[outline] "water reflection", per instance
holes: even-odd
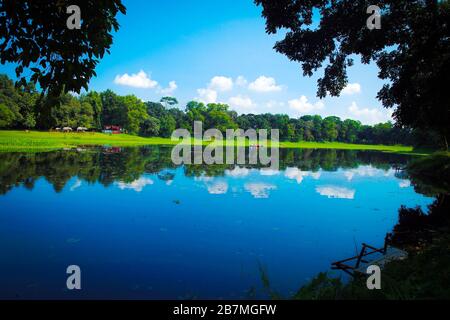
[[[244,186],[245,190],[249,192],[254,198],[258,199],[262,199],[269,198],[270,194],[270,190],[274,190],[278,187],[272,184],[264,183],[259,182],[261,183],[246,183]]]
[[[123,190],[129,189],[133,190],[137,192],[141,192],[146,186],[155,184],[154,183],[152,179],[144,177],[140,177],[140,178],[130,183],[128,183],[121,181],[113,183],[120,189]]]
[[[44,177],[53,187],[56,192],[61,192],[73,177],[78,178],[70,187],[71,192],[85,184],[99,183],[106,187],[115,186],[122,190],[133,190],[139,193],[145,188],[154,184],[154,179],[142,175],[157,174],[157,178],[171,185],[176,178],[174,171],[177,167],[172,162],[170,156],[171,148],[158,146],[141,148],[109,148],[29,154],[13,153],[0,154],[0,194],[5,194],[13,188],[22,185],[28,189],[32,190],[37,179]],[[396,168],[404,166],[408,160],[407,156],[388,154],[342,150],[300,150],[293,149],[280,151],[280,171],[258,166],[210,165],[188,165],[183,167],[184,176],[193,177],[206,183],[210,194],[225,194],[228,190],[228,185],[224,182],[205,181],[214,177],[245,178],[257,171],[261,177],[283,176],[300,184],[307,178],[319,180],[323,172],[341,172],[349,182],[359,177],[377,177],[394,175]],[[354,191],[338,186],[321,186],[316,190],[319,194],[331,197],[348,199],[354,197]],[[270,190],[275,190],[276,186],[261,182],[248,184],[244,188],[257,198],[267,198]],[[410,180],[399,181],[399,187],[406,188],[410,186]]]
[[[76,263],[81,266],[89,284],[76,298],[138,298],[173,299],[190,297],[246,299],[250,290],[253,297],[266,297],[262,292],[259,268],[261,264],[265,266],[278,292],[286,296],[319,272],[329,269],[331,261],[354,254],[355,243],[364,242],[381,247],[385,235],[398,223],[398,209],[401,205],[426,207],[434,200],[418,194],[419,184],[400,170],[411,158],[407,156],[374,152],[327,150],[280,150],[280,171],[260,166],[204,165],[174,166],[170,158],[171,148],[165,147],[94,149],[31,154],[11,153],[0,154],[0,249],[4,263],[0,264],[0,297],[51,298],[72,298],[74,293],[61,291],[61,281],[67,265]],[[418,218],[425,219],[419,211]]]
[[[316,190],[321,196],[325,196],[329,198],[343,199],[347,199],[351,200],[354,199],[355,195],[355,190],[337,186],[317,186]]]
[[[303,171],[297,168],[294,168],[290,167],[285,170],[285,176],[289,179],[295,180],[298,184],[301,184],[304,178],[307,177],[311,177],[316,180],[317,180],[321,177],[321,172],[319,171],[315,172]]]

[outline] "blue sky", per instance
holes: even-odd
[[[190,100],[196,99],[206,102],[225,102],[240,113],[286,113],[295,118],[305,114],[335,115],[345,118],[353,118],[369,124],[390,120],[389,114],[375,97],[383,83],[377,78],[376,66],[357,63],[349,70],[349,86],[339,98],[327,98],[321,101],[316,96],[316,81],[321,72],[310,78],[304,78],[299,64],[291,62],[284,56],[273,50],[273,45],[282,35],[269,36],[265,32],[265,27],[260,8],[255,6],[252,0],[208,0],[170,1],[156,0],[146,1],[124,0],[128,15],[118,17],[122,28],[115,34],[110,56],[105,56],[97,68],[97,77],[91,80],[90,89],[100,91],[111,89],[120,94],[134,94],[144,100],[158,101],[163,95],[172,95],[178,98],[181,109]],[[0,66],[1,71],[13,76],[12,67]]]

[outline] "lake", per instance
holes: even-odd
[[[272,290],[287,298],[321,271],[329,271],[331,262],[352,256],[362,242],[381,247],[385,236],[398,221],[398,210],[401,205],[427,207],[434,199],[417,192],[400,170],[412,157],[403,155],[364,151],[280,149],[280,170],[273,170],[256,166],[214,165],[174,166],[170,159],[171,147],[154,146],[139,148],[95,148],[31,154],[19,153],[0,153],[0,299],[95,298],[134,299],[228,299],[265,298],[268,294],[262,278],[268,279]],[[66,287],[66,268],[70,265],[80,265],[82,277],[82,291],[69,291]]]

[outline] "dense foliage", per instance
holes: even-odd
[[[439,133],[444,145],[448,149],[450,110],[450,93],[447,88],[450,81],[450,27],[450,5],[449,1],[433,0],[381,0],[374,2],[363,0],[341,0],[337,1],[323,0],[306,1],[292,0],[255,0],[255,3],[262,6],[262,13],[266,20],[266,31],[273,34],[282,29],[284,39],[276,43],[275,49],[292,60],[301,63],[304,76],[311,76],[320,69],[325,72],[318,82],[318,97],[324,97],[328,94],[337,97],[348,83],[347,68],[352,66],[355,55],[360,56],[363,63],[375,62],[379,68],[379,78],[387,81],[378,93],[378,97],[386,108],[395,108],[394,117],[399,124],[424,130],[433,130]],[[380,9],[381,29],[370,30],[367,26],[367,8],[375,3]]]
[[[119,12],[125,14],[126,10],[120,0],[89,0],[29,1],[1,0],[0,5],[0,60],[2,64],[9,62],[17,65],[15,70],[18,78],[26,74],[31,74],[31,81],[38,83],[43,90],[52,92],[71,91],[79,92],[83,87],[87,90],[88,82],[95,74],[95,68],[101,58],[108,53],[112,43],[112,32],[118,30],[119,26],[116,16]],[[80,9],[82,25],[80,29],[69,29],[66,24],[70,16],[67,12],[67,8],[72,5],[77,5]],[[25,84],[25,76],[20,79]]]
[[[184,111],[177,107],[178,101],[172,97],[163,97],[160,102],[143,102],[134,95],[120,96],[109,90],[100,93],[92,91],[76,97],[67,93],[56,96],[39,94],[31,82],[17,88],[6,75],[0,75],[0,128],[17,129],[53,129],[57,127],[83,127],[93,130],[101,130],[108,125],[120,126],[129,133],[144,136],[170,137],[173,131],[178,128],[185,128],[192,132],[194,121],[203,121],[203,129],[216,128],[223,132],[227,129],[279,129],[281,141],[335,141],[353,143],[386,144],[412,144],[423,136],[404,128],[395,127],[390,123],[381,123],[373,126],[363,125],[358,121],[349,119],[343,120],[334,116],[323,118],[318,115],[308,115],[297,118],[291,118],[287,115],[277,114],[246,114],[240,115],[230,110],[228,105],[217,103],[205,104],[195,101],[188,102]],[[428,139],[423,139],[429,143],[432,139],[427,135]]]

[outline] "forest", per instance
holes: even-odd
[[[343,120],[336,116],[322,117],[318,115],[305,115],[298,118],[292,118],[284,114],[240,114],[231,110],[228,105],[219,103],[206,104],[196,101],[188,101],[183,111],[175,97],[164,97],[158,102],[145,102],[134,95],[121,96],[110,90],[102,92],[91,91],[78,95],[63,93],[56,97],[49,94],[40,93],[31,81],[25,84],[17,85],[6,75],[0,75],[0,129],[49,130],[59,127],[85,127],[92,131],[101,131],[105,126],[113,125],[122,127],[127,133],[147,137],[170,137],[174,129],[183,128],[192,131],[194,121],[202,121],[205,128],[216,128],[223,132],[227,129],[280,129],[280,141],[293,141],[338,142],[372,144],[428,146],[433,147],[438,145],[439,136],[419,130],[396,126],[389,122],[370,126],[351,119]]]

